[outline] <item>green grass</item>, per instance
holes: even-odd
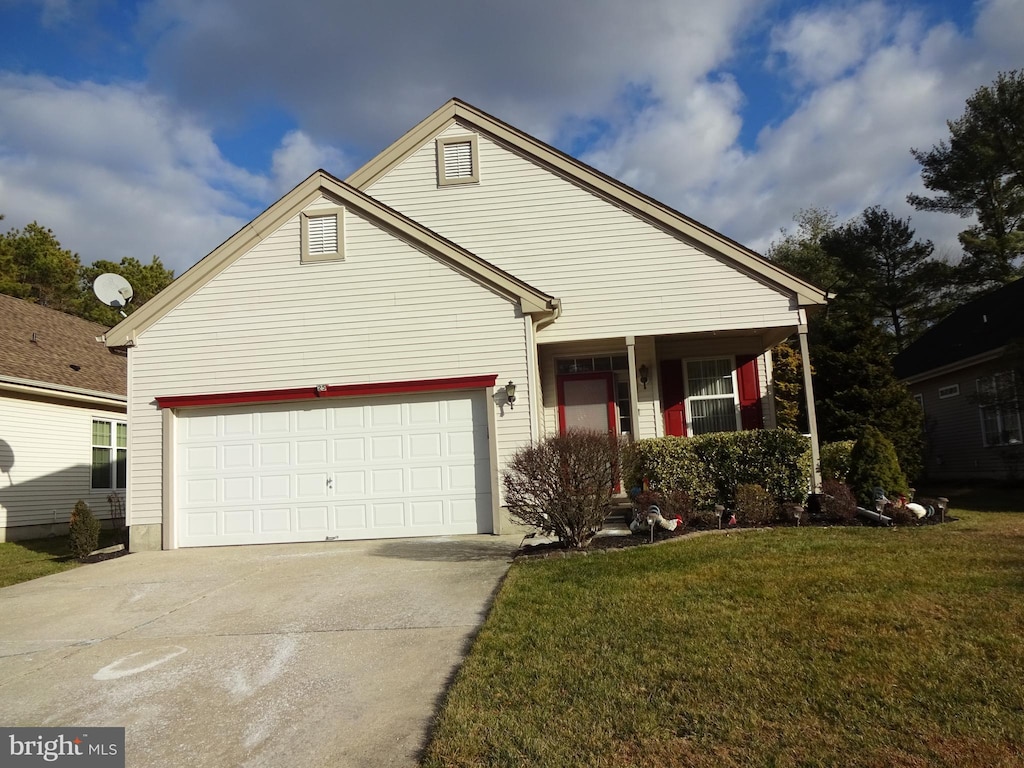
[[[49,538],[12,542],[0,543],[0,588],[78,567],[80,563],[71,556],[67,535]],[[115,535],[111,530],[103,529],[100,535],[100,548],[114,543]]]
[[[955,510],[959,522],[918,528],[803,528],[715,536],[570,559],[521,562],[513,566],[443,706],[423,762],[428,766],[1020,766],[1024,755],[1024,514]]]

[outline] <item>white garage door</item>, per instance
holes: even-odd
[[[381,538],[488,532],[492,530],[489,454],[483,392],[430,393],[393,398],[381,397],[252,406],[236,406],[185,412],[177,421],[175,514],[178,547],[348,539]]]

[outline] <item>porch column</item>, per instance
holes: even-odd
[[[635,336],[625,336],[627,352],[631,415],[631,441],[636,441],[639,427],[639,406],[638,404],[639,392],[637,384],[638,378],[635,349]]]
[[[800,324],[798,329],[803,375],[803,380],[811,444],[812,460],[812,493],[821,493],[820,452],[810,363],[807,336],[807,323],[805,310],[799,309]]]

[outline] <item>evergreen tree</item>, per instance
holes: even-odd
[[[33,222],[22,229],[13,228],[0,237],[0,293],[30,300],[59,311],[74,313],[80,296],[78,281],[80,264],[78,255],[62,247],[51,230]]]
[[[898,219],[885,209],[874,207],[865,210],[857,219],[827,233],[820,240],[819,247],[838,271],[837,288],[843,302],[857,302],[870,311],[873,319],[892,332],[897,350],[905,347],[909,336],[914,337],[950,310],[949,303],[944,297],[950,282],[950,265],[932,259],[933,247],[931,242],[914,240],[914,231],[907,220]]]
[[[974,216],[978,222],[961,232],[959,238],[967,254],[961,263],[959,280],[981,291],[1006,283],[1021,274],[1021,261],[1024,256],[1024,70],[1000,73],[992,85],[979,88],[967,101],[965,111],[959,119],[947,122],[950,136],[927,151],[911,149],[921,166],[925,186],[937,194],[932,197],[910,195],[907,200],[919,210],[948,212],[964,217]]]

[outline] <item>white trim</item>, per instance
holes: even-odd
[[[344,209],[341,205],[328,208],[319,208],[301,213],[300,260],[303,264],[331,261],[343,261],[345,252],[344,242],[345,238],[344,215]],[[311,220],[323,220],[333,218],[335,222],[334,233],[334,250],[318,250],[323,244],[319,242],[324,233],[323,228],[319,225],[311,227]]]
[[[975,378],[976,392],[979,398],[979,403],[978,407],[982,444],[985,448],[1021,445],[1024,438],[1020,409],[1017,399],[987,403],[981,402],[982,388],[980,383],[984,380],[991,380],[1000,375],[1010,375],[1013,388],[1016,392],[1015,371],[998,371],[985,376]],[[989,442],[985,424],[985,408],[993,409],[996,416],[998,434],[1013,431],[1001,429],[1007,417],[1016,420],[1016,433],[1018,437],[1016,441],[1011,440],[1007,442]]]
[[[480,179],[477,134],[467,134],[465,135],[440,137],[436,139],[437,179],[438,186],[449,186],[478,183]],[[469,157],[460,157],[453,164],[461,169],[461,163],[469,161],[468,173],[460,173],[452,176],[448,175],[449,165],[449,147],[460,147],[468,144],[466,152]]]
[[[949,399],[960,395],[960,389],[959,384],[953,384],[938,388],[938,395],[939,399]]]
[[[7,376],[0,376],[0,390],[57,397],[87,403],[107,403],[114,405],[125,406],[127,402],[127,396],[66,386],[33,380]]]

